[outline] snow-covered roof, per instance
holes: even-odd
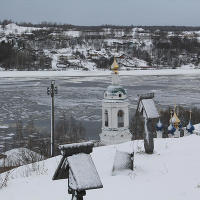
[[[67,158],[70,170],[69,173],[69,186],[74,190],[82,191],[83,190],[93,189],[102,188],[103,186],[101,182],[100,178],[98,174],[95,166],[90,155],[82,153],[80,154],[74,155]]]
[[[94,144],[94,142],[92,141],[87,141],[89,142],[76,143],[61,145],[60,144],[59,149],[72,148],[79,148],[85,146],[85,147],[89,146],[93,146]]]
[[[87,141],[89,142],[76,143],[61,145],[59,147],[63,156],[59,163],[59,164],[54,174],[52,179],[54,180],[65,179],[69,178],[69,173],[68,175],[69,167],[67,159],[68,157],[73,155],[76,154],[82,153],[89,154],[92,152],[94,144],[94,141]]]
[[[145,112],[147,116],[147,118],[158,118],[159,116],[159,114],[156,107],[154,102],[153,99],[144,99],[142,100],[141,101],[141,102],[145,111]]]
[[[62,154],[65,156],[70,156],[74,154],[83,153],[89,153],[87,154],[91,153],[94,145],[94,142],[92,141],[87,141],[89,142],[76,143],[70,144],[60,145],[59,148],[60,149]]]

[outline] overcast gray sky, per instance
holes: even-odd
[[[127,25],[179,25],[200,26],[200,0],[0,0],[0,20],[9,19],[20,22],[29,22],[38,23],[44,21],[63,23],[67,23],[77,25],[99,25],[104,24]]]

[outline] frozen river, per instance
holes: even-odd
[[[110,83],[112,78],[109,76],[101,77],[59,77],[55,78],[58,89],[58,93],[55,98],[56,120],[60,116],[63,111],[68,115],[73,115],[76,119],[81,120],[86,125],[87,133],[90,138],[96,138],[97,134],[101,131],[101,100],[103,96],[103,92]],[[14,123],[17,117],[21,117],[25,119],[33,118],[37,124],[43,127],[49,128],[50,110],[50,97],[47,96],[46,89],[50,84],[51,78],[0,78],[0,105],[1,109],[0,116],[0,123],[3,124]],[[165,107],[169,105],[179,104],[187,106],[195,106],[200,107],[200,77],[197,75],[173,75],[169,76],[121,76],[121,84],[128,90],[128,94],[130,98],[131,108],[130,115],[133,115],[137,104],[137,94],[141,94],[145,93],[154,92],[156,101],[160,107]]]

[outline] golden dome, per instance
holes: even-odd
[[[170,122],[175,126],[173,127],[178,128],[180,124],[180,122],[181,122],[176,113],[176,107],[175,105],[174,112],[174,113],[170,120]],[[173,111],[172,110],[172,112],[173,112]]]
[[[173,123],[180,123],[180,120],[175,112],[174,113],[174,114],[172,118]]]
[[[115,58],[114,57],[113,65],[112,63],[111,68],[114,72],[114,73],[118,73],[119,66],[118,65]]]

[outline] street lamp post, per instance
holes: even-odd
[[[54,147],[54,95],[58,93],[57,87],[55,85],[55,80],[52,80],[51,82],[51,86],[49,87],[47,87],[47,95],[50,95],[51,97],[51,101],[52,99],[51,104],[51,157],[53,157],[55,152]]]

